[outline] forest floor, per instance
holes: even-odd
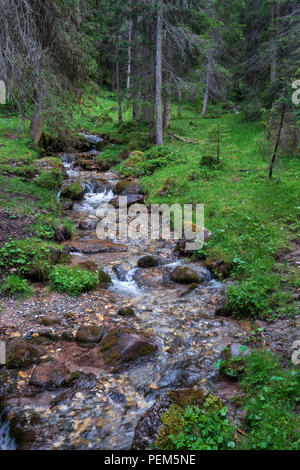
[[[209,107],[206,119],[201,118],[200,103],[183,102],[182,117],[178,119],[174,105],[170,130],[164,132],[165,152],[151,155],[151,148],[147,140],[147,125],[131,122],[129,109],[124,109],[124,123],[120,126],[116,124],[117,112],[115,95],[104,90],[97,96],[90,90],[74,107],[69,124],[73,131],[103,136],[106,146],[96,162],[100,165],[107,164],[112,170],[116,169],[122,177],[138,178],[146,194],[146,203],[188,204],[200,203],[205,205],[205,226],[214,235],[188,262],[205,262],[218,280],[225,281],[228,289],[226,314],[241,325],[245,320],[249,347],[254,348],[266,345],[282,360],[280,364],[266,353],[247,359],[246,370],[237,401],[245,394],[244,412],[253,413],[254,406],[260,416],[248,423],[249,439],[240,443],[243,448],[293,448],[296,442],[295,397],[299,391],[299,382],[294,378],[296,373],[289,362],[293,340],[298,339],[299,290],[300,286],[299,243],[300,214],[299,198],[300,158],[281,155],[272,181],[268,181],[268,157],[261,154],[259,142],[264,138],[264,126],[260,122],[244,122],[243,116],[224,111],[219,107]],[[0,117],[0,248],[13,240],[23,240],[17,247],[13,243],[0,255],[18,258],[20,250],[29,250],[33,257],[47,246],[60,250],[57,228],[62,226],[74,230],[57,198],[57,188],[51,184],[37,184],[36,177],[41,167],[39,150],[33,147],[26,133],[19,130],[18,118],[3,112]],[[16,323],[10,332],[12,338],[25,337],[28,326],[26,320],[33,307],[38,324],[58,311],[65,315],[73,311],[73,318],[66,316],[62,326],[89,320],[97,297],[103,309],[109,306],[112,321],[120,305],[112,307],[110,294],[101,291],[101,302],[96,290],[94,300],[86,294],[73,301],[65,294],[50,293],[49,282],[34,283],[35,296],[24,304],[1,297],[0,311],[4,312],[2,319],[7,326],[10,312]],[[220,164],[211,161],[216,157],[216,134],[219,124],[221,129]],[[185,143],[169,133],[175,135],[198,143]],[[26,370],[18,379],[27,380]],[[268,435],[270,428],[275,429],[271,439]],[[229,391],[229,398],[236,388],[235,384]],[[282,430],[277,423],[281,420],[285,423]],[[201,159],[208,156],[206,165]],[[26,237],[33,240],[26,245]],[[268,384],[269,390],[261,389]],[[172,157],[166,160],[165,153]]]

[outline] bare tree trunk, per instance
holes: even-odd
[[[133,120],[137,120],[139,115],[139,106],[138,101],[134,101],[133,103],[132,112],[132,118]]]
[[[44,117],[42,109],[40,103],[38,102],[35,106],[34,112],[31,120],[30,129],[30,134],[36,145],[38,145],[39,142],[43,131],[44,121]]]
[[[158,0],[157,24],[156,33],[156,145],[163,145],[163,135],[162,128],[163,130],[162,113],[162,55],[163,41],[162,37],[163,31],[163,0]]]
[[[132,23],[130,23],[129,28],[128,47],[128,55],[127,74],[126,89],[128,90],[130,89],[131,81],[131,74],[132,56]]]
[[[275,146],[274,152],[271,159],[269,171],[269,179],[272,179],[273,171],[274,166],[280,142],[281,133],[282,131],[285,114],[286,108],[286,103],[284,100],[282,111],[280,124],[277,138]],[[287,89],[286,87],[285,100],[286,98]]]
[[[167,93],[165,97],[164,104],[164,108],[163,127],[165,129],[169,129],[171,121],[171,97],[169,93]]]
[[[123,121],[122,112],[121,93],[121,83],[120,70],[119,55],[118,48],[116,45],[116,55],[117,59],[116,64],[116,75],[117,89],[118,109],[118,121],[120,125]]]
[[[178,115],[178,118],[181,118],[181,114],[182,110],[181,111],[182,96],[182,92],[181,88],[179,88],[178,93],[178,107],[177,111]]]
[[[206,112],[209,98],[210,92],[211,77],[212,67],[212,50],[209,54],[207,66],[206,79],[206,86],[203,100],[202,117],[205,117]]]
[[[271,48],[270,46],[271,52],[270,74],[270,80],[271,84],[272,84],[276,83],[277,77],[277,47],[275,39],[276,36],[275,31],[275,20],[276,18],[279,14],[279,6],[275,4],[277,3],[276,1],[272,4],[271,11]]]

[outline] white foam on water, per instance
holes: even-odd
[[[143,292],[141,288],[139,288],[135,280],[134,279],[134,275],[137,269],[138,268],[132,268],[126,275],[125,280],[120,280],[117,276],[113,275],[111,275],[112,281],[112,285],[110,288],[110,290],[115,292],[122,293],[127,295],[134,296],[134,297],[139,295]]]
[[[100,193],[96,193],[90,192],[85,194],[83,200],[79,203],[75,205],[73,209],[76,211],[84,212],[90,214],[95,214],[98,207],[102,204],[107,203],[113,198],[114,194],[112,190],[107,190],[105,191]]]
[[[8,422],[6,421],[1,422],[0,420],[0,450],[16,450],[16,445],[13,439],[11,438],[10,433],[10,427]]]

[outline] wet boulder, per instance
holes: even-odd
[[[65,244],[65,246],[69,252],[77,252],[87,254],[105,253],[122,252],[126,252],[128,248],[124,245],[113,243],[108,240],[92,239],[89,240],[82,240],[69,242]]]
[[[93,216],[89,216],[84,218],[79,221],[79,229],[84,230],[95,230],[99,222],[99,220],[97,217]]]
[[[94,272],[94,273],[98,271],[98,267],[94,262],[90,261],[84,261],[77,264],[76,263],[76,267],[83,269],[85,269],[89,271]]]
[[[144,204],[145,199],[144,195],[138,194],[128,194],[127,196],[126,194],[127,200],[127,207],[129,207],[134,204]],[[115,208],[119,208],[119,196],[115,196],[117,197],[112,198],[110,202],[110,204],[114,206]],[[125,195],[122,195],[122,197],[124,196],[125,198]]]
[[[140,194],[141,195],[143,194],[143,190],[142,190],[141,186],[136,183],[129,180],[122,180],[117,183],[114,188],[114,193],[118,195]]]
[[[206,259],[204,263],[207,268],[208,269],[216,276],[224,279],[228,277],[232,268],[232,266],[230,263],[226,263],[224,260],[220,259],[221,260],[216,260]]]
[[[42,354],[40,350],[34,346],[28,341],[22,340],[17,340],[19,341],[14,341],[9,344],[7,348],[7,369],[21,369],[29,367],[33,364],[38,363]]]
[[[150,268],[157,267],[160,263],[160,261],[158,257],[157,256],[149,255],[145,255],[138,260],[137,266],[140,268]]]
[[[85,186],[83,183],[77,182],[76,183],[72,183],[63,187],[60,194],[62,198],[70,199],[74,201],[79,201],[83,199],[85,191]]]
[[[118,314],[121,316],[127,317],[130,316],[134,316],[134,310],[133,308],[128,306],[125,306],[120,308]]]
[[[141,357],[153,354],[159,349],[153,338],[146,334],[135,330],[126,326],[116,326],[118,327],[111,328],[100,342],[100,351],[106,364],[110,366],[116,366],[127,362],[136,360]]]
[[[67,386],[71,380],[69,370],[62,364],[60,364],[56,361],[52,361],[50,362],[46,362],[36,366],[33,371],[29,383],[32,385],[42,388],[53,390],[62,387]]]
[[[96,325],[84,325],[80,326],[76,333],[75,337],[77,342],[85,344],[90,343],[98,343],[101,339],[103,335],[104,331],[103,328],[100,327]]]
[[[100,287],[106,287],[113,282],[111,278],[102,268],[98,268],[99,278],[99,283]]]
[[[201,282],[201,280],[197,273],[192,269],[187,267],[181,266],[177,266],[171,274],[170,277],[173,282],[175,282],[183,284],[197,284]]]
[[[161,267],[157,267],[155,268],[149,268],[145,270],[143,269],[137,269],[134,275],[134,279],[139,287],[156,288],[161,288],[164,283],[165,285],[167,278],[166,280],[166,275],[165,270]]]

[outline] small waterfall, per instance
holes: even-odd
[[[74,178],[80,175],[79,171],[74,169],[75,154],[71,154],[65,153],[61,155],[61,159],[65,169],[69,178]]]
[[[112,285],[110,288],[110,290],[132,296],[137,296],[143,292],[141,288],[139,288],[134,279],[134,275],[137,269],[138,268],[133,268],[122,276],[118,276],[115,272],[111,275],[112,281]],[[122,279],[119,278],[121,277]]]
[[[91,150],[93,151],[97,151],[97,144],[104,140],[100,137],[101,136],[96,135],[81,133],[80,133],[91,145]]]
[[[79,203],[74,206],[74,210],[77,211],[95,215],[97,208],[102,204],[108,203],[114,196],[112,189],[107,189],[102,192],[98,193],[94,191],[93,183],[87,184],[88,189],[84,196],[83,200]]]
[[[0,416],[0,450],[16,450],[16,445],[13,439],[10,435],[10,426],[8,421],[2,421]]]

